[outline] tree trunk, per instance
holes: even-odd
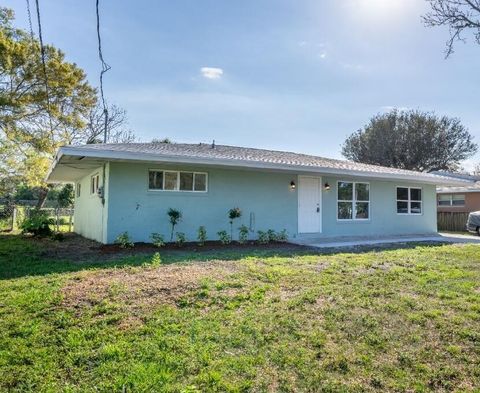
[[[39,189],[38,194],[38,199],[36,208],[39,209],[43,208],[44,205],[48,194],[49,188],[47,187],[43,187]]]

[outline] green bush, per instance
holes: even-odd
[[[207,234],[206,229],[204,226],[200,226],[198,229],[197,236],[198,244],[199,246],[203,246],[205,243],[207,239]]]
[[[117,236],[114,243],[119,245],[121,249],[122,248],[132,248],[134,247],[134,243],[132,242],[128,233],[129,232],[125,232]]]
[[[52,236],[52,230],[49,226],[54,224],[53,219],[48,217],[47,212],[40,210],[32,210],[30,214],[22,223],[20,227],[23,233],[29,233],[35,236]]]
[[[259,230],[258,232],[257,230],[258,238],[258,242],[261,244],[268,244],[270,241],[270,237],[267,231],[265,231]]]
[[[228,233],[227,231],[223,230],[218,232],[217,233],[217,234],[221,243],[225,245],[231,243],[231,237]]]
[[[150,236],[150,238],[152,242],[153,245],[160,248],[165,246],[164,236],[158,233],[152,233]]]
[[[288,233],[285,228],[282,231],[277,234],[277,241],[283,243],[288,242]]]
[[[273,242],[277,241],[278,237],[276,232],[272,229],[269,229],[267,232],[269,240],[269,242]]]
[[[249,229],[246,225],[242,225],[239,229],[239,242],[240,244],[244,244],[248,241]]]
[[[176,235],[176,240],[175,242],[178,247],[182,247],[186,241],[186,237],[185,233],[181,232],[177,232]]]

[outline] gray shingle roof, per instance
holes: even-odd
[[[304,169],[310,171],[319,169],[317,171],[328,170],[354,174],[360,172],[365,175],[371,174],[410,178],[420,181],[424,180],[431,183],[445,184],[446,180],[451,180],[454,184],[459,182],[447,177],[431,174],[380,166],[352,162],[348,161],[290,152],[231,146],[222,145],[200,144],[166,143],[130,143],[126,144],[96,144],[77,146],[66,146],[59,151],[69,155],[73,151],[90,156],[105,157],[106,152],[111,157],[136,159],[140,156],[154,160],[155,157],[165,159],[170,157],[178,162],[192,160],[223,164],[227,162],[238,165],[245,164],[250,167],[275,167],[289,169]]]

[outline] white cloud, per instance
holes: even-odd
[[[203,67],[199,70],[204,78],[215,80],[216,79],[220,79],[223,75],[223,69],[215,67]]]
[[[325,59],[327,56],[327,52],[325,51],[323,51],[319,53],[318,57],[321,59]]]

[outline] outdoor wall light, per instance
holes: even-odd
[[[330,186],[328,182],[324,185],[325,190],[328,190],[326,191],[330,190],[331,187]]]
[[[291,190],[295,190],[296,189],[296,185],[294,181],[292,180],[290,183],[290,188]]]

